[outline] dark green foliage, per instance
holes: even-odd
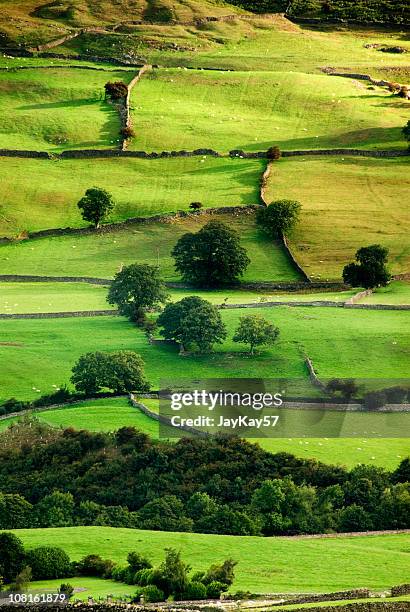
[[[202,600],[207,598],[207,588],[202,582],[194,581],[189,582],[185,591],[181,599],[190,601],[197,600]]]
[[[281,156],[281,152],[278,146],[272,146],[274,147],[270,147],[267,152],[267,158],[270,160],[275,161],[279,160]]]
[[[200,210],[203,206],[204,205],[200,202],[195,202],[197,201],[190,203],[189,208],[192,210]]]
[[[228,586],[225,584],[221,582],[214,580],[207,585],[206,589],[207,593],[207,597],[211,599],[219,599],[221,595],[222,592],[226,592],[228,590]]]
[[[364,395],[364,406],[366,410],[376,410],[382,408],[387,402],[387,394],[383,391],[370,391]]]
[[[114,207],[114,202],[110,193],[101,188],[94,187],[87,190],[84,197],[80,199],[77,205],[82,212],[82,218],[87,221],[93,223],[95,228],[97,229],[102,221],[110,214]]]
[[[80,357],[72,369],[72,374],[71,381],[75,386],[77,390],[82,392],[89,396],[94,395],[102,389],[108,389],[116,393],[128,393],[132,391],[149,391],[149,384],[145,377],[144,370],[145,365],[141,357],[136,353],[132,351],[120,351],[109,353],[98,352],[88,353]]]
[[[133,321],[139,323],[144,320],[146,310],[158,308],[167,301],[168,294],[162,281],[159,275],[159,268],[145,264],[133,264],[124,268],[116,274],[113,282],[110,287],[107,300],[111,304],[117,306],[120,314],[127,317]]]
[[[231,586],[233,582],[235,577],[234,570],[237,564],[237,562],[232,559],[226,559],[221,565],[215,564],[210,566],[203,580],[204,584],[208,585],[216,581],[225,585]]]
[[[115,82],[108,82],[104,85],[105,93],[106,97],[116,101],[117,100],[126,99],[128,92],[128,88],[126,84],[121,81]]]
[[[148,585],[137,590],[134,596],[133,601],[138,604],[141,600],[143,598],[144,603],[154,603],[161,602],[165,600],[165,595],[163,591],[157,586],[152,584],[153,585]]]
[[[266,207],[262,207],[258,210],[257,217],[257,222],[268,235],[273,238],[279,238],[292,230],[298,221],[301,209],[301,206],[299,202],[291,200],[280,200],[273,202]]]
[[[33,514],[33,506],[19,494],[4,494],[0,493],[0,529],[20,529],[34,527],[35,520]]]
[[[334,398],[341,398],[346,401],[348,401],[358,393],[359,387],[353,379],[331,379],[326,385],[326,392]]]
[[[147,503],[139,512],[140,523],[143,528],[153,530],[176,531],[192,531],[193,521],[184,515],[184,505],[175,495],[167,495],[153,500]]]
[[[98,555],[92,554],[86,556],[80,560],[77,565],[77,570],[80,575],[89,576],[99,577],[104,578],[111,578],[115,565],[113,561],[109,559],[103,559]]]
[[[388,249],[379,245],[373,245],[360,248],[356,253],[355,257],[356,261],[345,266],[343,270],[343,281],[348,284],[354,287],[363,287],[366,289],[374,288],[380,286],[386,286],[390,280],[391,276],[386,267],[388,256]]]
[[[5,584],[11,583],[14,579],[23,569],[26,564],[26,558],[23,545],[20,539],[12,533],[4,532],[0,534],[0,574]]]
[[[35,512],[37,519],[37,524],[41,527],[65,527],[73,525],[73,521],[74,499],[71,493],[64,493],[60,491],[54,491],[53,493],[44,497],[36,506]]]
[[[129,568],[134,574],[139,571],[152,568],[151,562],[145,557],[139,553],[133,551],[128,554],[127,559],[128,564]]]
[[[272,454],[240,438],[225,436],[185,439],[172,443],[151,440],[131,428],[116,434],[95,433],[72,430],[49,430],[26,426],[32,443],[22,445],[17,439],[12,451],[3,444],[6,434],[0,434],[0,479],[4,493],[10,496],[9,513],[17,515],[21,506],[21,495],[34,506],[33,515],[50,525],[73,524],[110,525],[118,527],[136,527],[244,535],[286,535],[344,530],[348,522],[363,531],[369,523],[388,529],[400,524],[402,528],[409,528],[410,513],[405,514],[407,489],[410,473],[409,461],[404,461],[393,474],[372,466],[359,466],[349,472],[342,467],[325,465],[315,460],[297,458],[285,453]],[[133,570],[145,562],[137,553],[130,556],[131,567],[113,569],[113,578],[133,583],[137,580],[142,583],[144,571],[146,584],[153,583],[164,590],[156,569]],[[22,556],[18,570],[14,571],[11,580],[24,568]],[[361,507],[362,513],[353,508],[351,514],[343,512],[351,506]],[[191,577],[193,582],[203,581],[204,575]],[[71,493],[48,493],[58,488]],[[17,502],[14,513],[13,498]]]
[[[72,565],[68,556],[62,548],[44,546],[29,550],[26,555],[26,563],[32,570],[33,580],[44,580],[69,577],[73,575]]]
[[[251,355],[255,354],[255,347],[267,345],[273,345],[279,335],[279,329],[261,316],[259,315],[247,315],[240,318],[238,327],[233,338],[233,342],[243,343],[249,345]]]
[[[167,339],[171,339],[179,343],[186,349],[192,348],[204,352],[210,351],[215,343],[221,343],[226,337],[226,329],[220,314],[219,309],[204,299],[194,296],[184,298],[176,303],[168,304],[158,318],[158,325],[162,328],[159,333]]]
[[[28,585],[32,580],[32,571],[29,566],[25,566],[17,575],[14,582],[11,587],[11,591],[21,592],[27,589]]]
[[[409,120],[406,125],[402,128],[402,132],[405,138],[409,144],[409,148],[410,146],[410,120]]]
[[[286,12],[292,16],[313,17],[324,20],[330,19],[353,20],[363,22],[383,22],[401,24],[410,22],[410,9],[407,0],[290,0],[230,0],[230,3],[256,13],[279,12]]]
[[[74,592],[74,588],[71,584],[67,583],[62,583],[59,588],[59,593],[66,595],[66,598],[69,599],[73,596]]]
[[[372,530],[374,526],[369,513],[367,512],[360,506],[354,504],[340,511],[339,523],[339,527],[342,532],[367,531]]]
[[[133,582],[138,585],[143,587],[154,583],[155,577],[155,571],[151,568],[147,568],[145,569],[141,569],[137,571],[134,575]]]
[[[172,252],[175,262],[175,268],[182,276],[184,281],[199,287],[215,287],[235,283],[243,274],[250,262],[245,250],[240,244],[240,239],[238,233],[219,221],[211,221],[202,227],[196,234],[192,233],[185,234],[179,239]]]

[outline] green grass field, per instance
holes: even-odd
[[[121,80],[128,83],[133,76],[133,72],[108,72],[62,68],[42,70],[12,70],[0,72],[0,111],[2,118],[0,129],[0,148],[58,151],[75,148],[114,148],[118,146],[120,123],[118,112],[114,106],[104,102],[104,84],[109,80]]]
[[[130,144],[136,150],[157,150],[159,141],[165,149],[194,149],[200,147],[209,147],[226,152],[231,149],[266,150],[275,143],[284,149],[334,148],[340,146],[356,148],[405,148],[401,129],[407,120],[408,104],[381,88],[369,90],[362,84],[350,79],[297,72],[223,72],[162,69],[147,73],[134,90],[131,99],[133,123],[137,134]]]
[[[397,305],[410,304],[410,283],[403,281],[393,281],[387,286],[378,288],[370,295],[364,298],[359,302],[366,304],[390,304]]]
[[[242,160],[193,157],[189,158],[147,160],[139,159],[57,160],[53,161],[41,160],[0,158],[0,170],[2,181],[0,187],[0,235],[13,236],[22,231],[71,226],[75,227],[84,226],[77,203],[91,185],[110,190],[116,202],[116,207],[111,217],[111,221],[120,221],[131,217],[146,216],[179,210],[187,210],[191,201],[201,201],[205,207],[229,206],[258,204],[259,179],[264,167],[264,160]]]
[[[0,283],[0,313],[8,314],[13,313],[60,312],[90,310],[107,310],[113,308],[106,300],[107,288],[102,286],[83,283]]]
[[[409,368],[407,312],[306,308],[277,307],[252,310],[278,325],[281,335],[275,347],[264,350],[256,357],[250,358],[246,348],[233,343],[231,339],[243,310],[223,311],[223,318],[228,328],[228,340],[211,355],[180,357],[176,348],[166,344],[149,345],[142,332],[121,317],[76,318],[40,320],[6,320],[1,322],[0,366],[3,378],[1,398],[14,396],[24,399],[37,397],[68,381],[71,367],[81,354],[97,350],[108,351],[124,349],[134,350],[141,354],[146,363],[146,372],[154,387],[158,387],[160,379],[211,378],[229,377],[236,378],[272,378],[282,376],[306,380],[307,374],[303,359],[305,352],[311,358],[320,377],[391,378],[406,378]],[[379,369],[382,358],[383,370]]]
[[[272,241],[260,232],[255,223],[254,214],[237,215],[224,213],[213,216],[205,215],[176,220],[172,223],[158,223],[134,224],[108,233],[68,236],[17,242],[0,246],[0,265],[3,274],[25,274],[59,276],[91,276],[110,279],[122,266],[137,262],[158,265],[164,280],[179,280],[179,276],[174,267],[174,262],[170,254],[179,237],[187,232],[196,232],[209,220],[219,220],[236,230],[240,235],[242,244],[246,249],[251,259],[251,263],[243,276],[244,280],[299,280],[299,274],[291,264],[280,243]]]
[[[383,589],[406,582],[409,551],[409,535],[341,537],[325,539],[305,538],[259,538],[243,536],[222,536],[202,534],[172,533],[98,527],[79,527],[73,528],[16,530],[16,533],[27,547],[50,545],[61,546],[75,561],[91,552],[124,564],[128,551],[135,550],[147,555],[156,563],[162,559],[164,547],[174,547],[181,550],[184,559],[196,570],[205,569],[212,563],[219,562],[229,557],[238,561],[233,589],[250,590],[254,592],[326,592],[365,586],[374,589]]]
[[[407,272],[410,264],[410,243],[408,238],[410,230],[410,216],[407,204],[407,195],[410,185],[407,159],[380,159],[307,157],[303,158],[283,159],[274,165],[269,181],[268,200],[295,199],[302,203],[301,221],[291,235],[291,244],[297,258],[309,274],[316,279],[340,278],[344,265],[353,260],[355,252],[359,247],[377,243],[390,248],[389,264],[393,273]]]

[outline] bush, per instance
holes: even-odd
[[[26,563],[32,570],[33,580],[45,580],[68,577],[72,576],[72,565],[68,556],[62,548],[42,546],[28,551],[26,557]]]
[[[134,574],[134,584],[144,587],[150,585],[154,583],[155,575],[155,571],[151,568],[144,568],[146,569],[141,569]]]
[[[62,583],[59,588],[59,593],[62,594],[66,595],[66,598],[69,599],[71,598],[74,592],[74,588],[71,584],[67,583]]]
[[[226,592],[228,589],[228,585],[215,580],[210,583],[206,586],[207,597],[211,599],[219,599],[221,595],[222,592]]]
[[[364,406],[366,410],[375,410],[379,409],[385,405],[387,401],[387,397],[385,391],[372,391],[364,394]]]
[[[113,569],[111,578],[115,581],[120,582],[125,582],[126,575],[128,574],[128,567],[121,567],[117,566]]]
[[[210,566],[210,567],[206,573],[204,580],[205,584],[209,584],[213,582],[218,582],[230,586],[233,582],[235,577],[234,573],[234,569],[237,564],[237,562],[231,559],[226,559],[222,565],[215,564]]]
[[[182,596],[182,599],[190,601],[193,600],[202,600],[207,598],[207,587],[203,583],[196,581],[189,582],[185,591]]]
[[[145,603],[152,603],[161,602],[165,600],[165,595],[163,591],[155,585],[148,585],[143,588],[143,595]]]
[[[121,129],[121,135],[122,135],[124,139],[130,139],[135,137],[135,132],[133,128],[129,126],[127,126]]]
[[[273,202],[266,207],[262,207],[258,210],[257,217],[257,222],[266,233],[272,238],[279,238],[283,235],[286,235],[298,222],[301,209],[301,206],[299,202],[291,200],[279,200],[274,202]]]
[[[270,160],[276,161],[280,159],[281,155],[281,152],[278,146],[272,146],[274,147],[270,147],[267,152],[267,158]]]
[[[129,569],[135,573],[141,570],[152,568],[151,562],[144,556],[137,552],[130,552],[127,557],[127,561],[129,566]]]
[[[383,390],[386,396],[387,403],[398,404],[405,403],[408,397],[409,389],[404,387],[396,386],[395,387],[387,388]]]
[[[12,581],[18,573],[22,571],[25,564],[26,566],[24,548],[20,539],[12,533],[4,532],[0,534],[0,576],[6,584]]]
[[[111,578],[112,576],[115,564],[112,560],[106,559],[107,560],[102,559],[99,555],[94,555],[92,554],[85,557],[78,563],[77,568],[78,572],[82,575],[87,576],[93,576],[105,578]]]
[[[203,206],[204,205],[200,202],[192,202],[191,204],[190,202],[189,208],[193,210],[198,210],[202,208]]]
[[[115,82],[107,82],[104,86],[105,92],[107,97],[111,98],[113,100],[119,100],[127,97],[128,93],[128,88],[126,84],[120,81]]]

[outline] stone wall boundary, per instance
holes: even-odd
[[[353,304],[355,304],[362,299],[372,294],[373,290],[372,289],[368,289],[368,290],[361,291],[357,293],[346,301],[344,304],[347,307]]]
[[[120,114],[121,124],[122,129],[132,129],[132,123],[130,109],[130,102],[131,94],[133,89],[141,79],[143,75],[152,69],[152,65],[148,64],[144,64],[128,85],[127,88],[127,95],[125,101],[125,107],[120,110]],[[123,151],[127,150],[129,142],[129,138],[123,135],[122,140],[121,146],[121,150]]]
[[[19,313],[15,314],[9,313],[0,313],[0,320],[34,319],[46,319],[90,317],[109,316],[118,316],[118,310],[94,310],[92,311],[51,312],[35,313]]]
[[[174,428],[176,431],[181,430],[188,433],[192,434],[196,436],[204,437],[208,438],[211,434],[186,425],[182,425],[176,428],[172,423],[171,419],[152,411],[146,406],[142,403],[136,400],[134,394],[131,393],[129,397],[131,405],[133,406],[150,418],[164,425]]]
[[[307,367],[310,380],[312,384],[318,388],[323,391],[326,388],[324,384],[318,377],[311,360],[308,356],[305,356],[305,363]]]
[[[297,270],[302,276],[306,282],[311,283],[311,279],[297,260],[292,250],[289,245],[288,240],[285,234],[281,234],[281,240],[282,244],[294,266]]]
[[[268,202],[266,198],[266,191],[268,186],[268,182],[270,177],[272,173],[273,163],[272,161],[268,161],[266,168],[262,175],[261,179],[260,194],[260,198],[262,206],[268,206]]]

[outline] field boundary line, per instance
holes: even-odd
[[[135,76],[127,86],[127,95],[125,101],[125,107],[122,113],[120,110],[120,117],[122,125],[122,130],[127,129],[132,130],[132,122],[130,110],[130,102],[131,94],[133,89],[142,78],[145,73],[149,72],[152,68],[152,64],[144,64]],[[121,151],[126,151],[129,144],[130,136],[123,135],[121,146]]]

